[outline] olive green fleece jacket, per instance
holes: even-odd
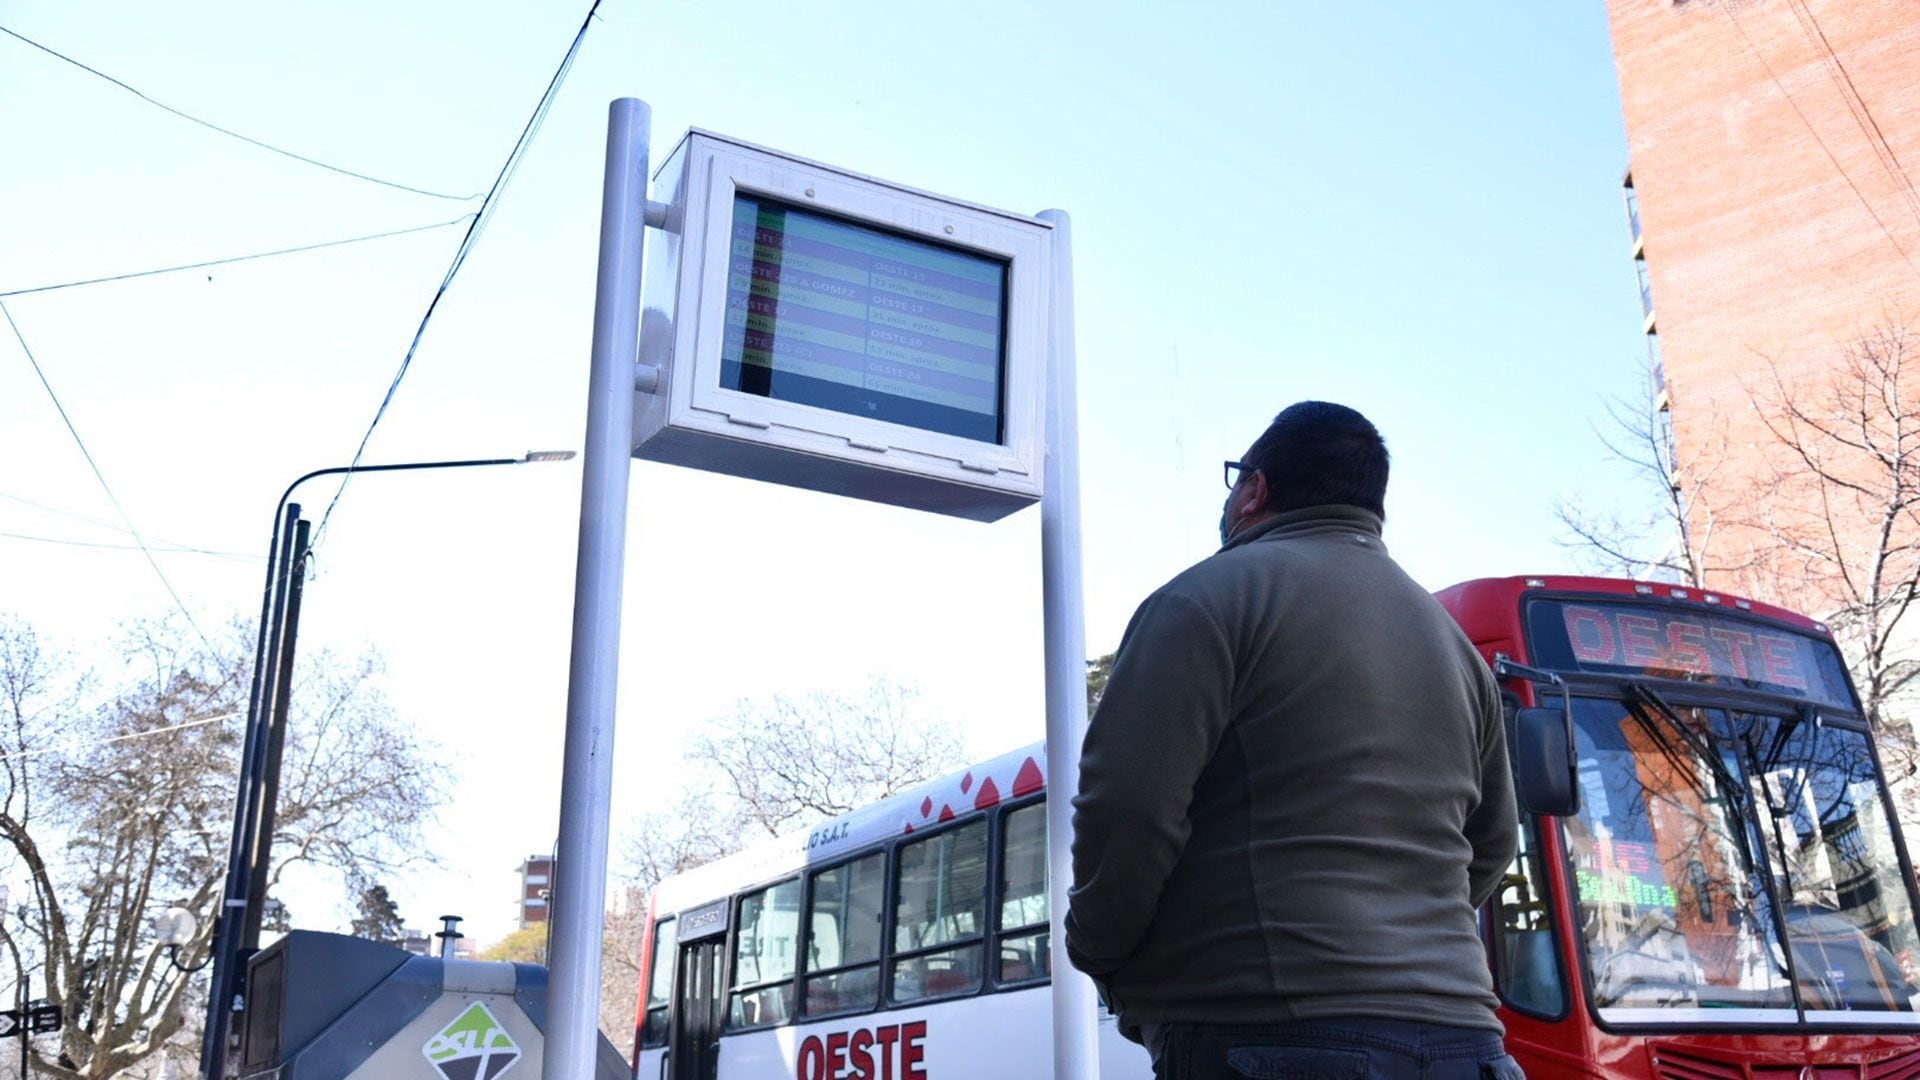
[[[1323,506],[1283,514],[1253,527],[1146,598],[1123,637],[1083,749],[1074,807],[1073,880],[1066,926],[1069,954],[1104,987],[1127,1032],[1159,1022],[1273,1022],[1364,1015],[1501,1031],[1475,914],[1515,855],[1518,832],[1499,694],[1486,664],[1439,603],[1388,557],[1377,515],[1351,506]]]

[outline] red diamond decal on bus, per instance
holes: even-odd
[[[1044,781],[1041,771],[1034,759],[1029,757],[1025,761],[1015,777],[1012,788],[1012,797],[1017,798],[1041,790],[1044,785]]]
[[[990,777],[983,781],[975,800],[975,808],[981,810],[987,809],[997,804],[1000,800],[1000,793],[994,781]]]
[[[932,812],[933,803],[930,797],[924,799],[921,808],[921,814],[923,818],[930,816]]]
[[[941,822],[946,822],[951,820],[955,817],[955,813],[950,806],[943,805],[938,820]]]
[[[967,772],[963,777],[960,783],[960,791],[964,794],[970,791],[973,780],[971,772]]]

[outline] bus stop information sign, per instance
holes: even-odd
[[[1038,501],[1050,273],[1047,223],[937,196],[695,130],[681,141],[655,177],[669,223],[644,274],[641,361],[659,374],[657,384],[636,402],[636,456],[987,521]]]
[[[1073,791],[1086,713],[1069,221],[1059,210],[1029,217],[958,201],[695,130],[669,154],[648,197],[649,109],[626,97],[610,108],[587,417],[551,945],[552,993],[543,1074],[573,1080],[589,1077],[595,1052],[631,457],[647,459],[983,521],[1040,503],[1048,774],[1057,791]],[[1091,1080],[1097,1075],[1094,988],[1068,964],[1059,927],[1071,878],[1069,799],[1048,803],[1054,1077]]]

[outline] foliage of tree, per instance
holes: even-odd
[[[480,953],[479,960],[502,961],[544,965],[547,961],[548,927],[544,922],[515,930]]]
[[[377,883],[366,883],[359,889],[358,914],[351,923],[350,933],[354,936],[388,944],[397,944],[404,939],[405,925],[396,903],[390,896],[385,886]]]
[[[1089,718],[1095,712],[1106,689],[1116,653],[1111,652],[1086,662],[1087,669],[1086,678],[1087,710]]]
[[[88,670],[45,648],[29,625],[0,619],[0,862],[29,888],[0,926],[0,963],[62,1006],[69,1021],[60,1035],[35,1041],[35,1073],[74,1080],[136,1072],[171,1045],[190,1040],[201,1018],[189,981],[156,945],[153,920],[176,900],[196,916],[199,930],[178,956],[180,965],[201,965],[210,950],[224,877],[248,685],[249,634],[237,627],[217,655],[164,625],[136,624]],[[281,785],[270,888],[289,864],[309,863],[365,881],[401,868],[421,849],[418,831],[440,796],[420,746],[379,695],[374,661],[346,664],[320,653],[299,661]],[[61,685],[112,687],[111,695],[90,705]]]

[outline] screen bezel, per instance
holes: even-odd
[[[691,362],[692,378],[674,380],[669,408],[676,417],[703,413],[728,425],[765,429],[794,449],[805,450],[825,439],[848,459],[871,453],[874,464],[897,467],[903,454],[937,466],[952,479],[977,481],[992,475],[1005,485],[1038,493],[1050,268],[1045,224],[964,204],[708,137],[696,139],[689,148],[683,263],[677,306],[680,313],[702,312],[698,324],[677,327],[683,345],[675,365]],[[992,443],[727,389],[720,382],[733,202],[742,193],[1005,262],[1007,268],[1000,441]]]

